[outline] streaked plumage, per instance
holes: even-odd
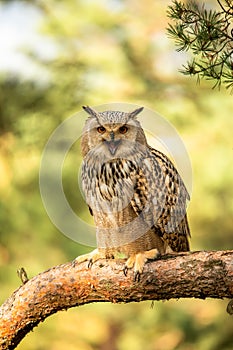
[[[76,261],[80,262],[86,260],[93,262],[101,257],[108,258],[117,257],[118,253],[123,253],[128,258],[125,269],[134,267],[136,277],[141,273],[145,262],[149,259],[155,258],[171,250],[176,252],[189,250],[188,236],[190,235],[186,212],[186,202],[190,198],[182,180],[176,169],[168,157],[148,145],[144,132],[136,116],[141,112],[143,108],[127,113],[119,111],[110,111],[98,112],[89,107],[83,107],[89,116],[84,127],[81,144],[83,157],[82,174],[82,185],[86,200],[95,221],[97,237],[97,244],[98,248],[91,253],[77,258]]]

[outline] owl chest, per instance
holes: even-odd
[[[99,210],[121,210],[129,204],[134,194],[136,174],[136,167],[131,161],[117,160],[113,160],[102,164],[97,163],[91,166],[89,166],[88,162],[84,162],[82,170],[82,185],[87,203],[91,208]]]

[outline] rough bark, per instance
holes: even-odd
[[[48,316],[62,310],[92,302],[108,302],[119,303],[138,302],[144,300],[162,300],[174,298],[233,298],[233,251],[215,251],[207,252],[182,253],[175,255],[166,256],[159,260],[147,263],[139,282],[133,282],[133,272],[129,271],[127,277],[123,275],[124,260],[99,260],[89,269],[86,263],[78,264],[68,263],[54,267],[40,274],[29,280],[24,279],[24,284],[17,289],[5,302],[0,309],[0,349],[14,349],[25,335]]]

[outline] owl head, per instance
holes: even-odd
[[[88,106],[83,106],[83,109],[89,114],[89,118],[86,121],[83,132],[81,144],[83,157],[91,150],[95,150],[95,154],[101,154],[107,158],[111,157],[112,158],[123,157],[128,156],[136,150],[138,143],[146,147],[147,143],[146,138],[143,130],[139,122],[136,118],[139,113],[143,110],[143,106],[130,112],[114,111],[107,111],[99,112]]]

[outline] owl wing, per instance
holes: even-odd
[[[174,251],[185,251],[189,250],[188,236],[190,236],[190,232],[186,214],[186,206],[189,199],[189,195],[185,186],[177,170],[167,156],[156,150],[150,147],[150,155],[142,161],[138,169],[136,179],[134,195],[132,199],[131,204],[137,215],[142,215],[144,219],[150,227],[154,226],[156,230],[162,238],[170,247]]]

